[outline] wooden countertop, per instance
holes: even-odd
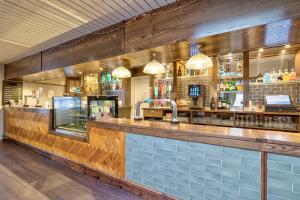
[[[204,110],[199,109],[181,108],[176,109],[179,111],[189,111],[198,112],[215,113],[225,113],[248,114],[255,114],[272,115],[285,115],[296,116],[300,116],[300,112],[278,112],[254,111],[236,110],[216,110],[202,109]],[[171,111],[171,108],[165,107],[151,107],[147,108],[143,108],[143,109],[148,110],[164,110]]]
[[[8,109],[12,110],[12,109],[25,111],[30,112],[34,112],[43,113],[51,111],[53,109],[38,107],[4,107],[5,110],[10,110]]]
[[[240,128],[222,127],[203,125],[183,124],[175,125],[167,122],[147,121],[136,121],[129,119],[123,119],[111,118],[111,119],[95,121],[88,121],[87,126],[100,126],[106,129],[109,129],[123,131],[128,133],[132,133],[152,136],[166,138],[188,141],[212,144],[227,146],[250,149],[256,150],[294,155],[300,155],[300,133],[286,132],[266,130]]]

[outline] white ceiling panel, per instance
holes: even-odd
[[[0,0],[0,51],[2,55],[0,57],[0,63],[6,63],[51,47],[60,43],[62,43],[89,33],[112,25],[131,18],[176,1],[177,0],[83,0]]]

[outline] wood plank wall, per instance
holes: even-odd
[[[270,0],[262,2],[259,0],[248,1],[232,0],[223,1],[213,0],[182,0],[145,14],[138,17],[97,32],[100,33],[114,31],[108,34],[96,34],[86,37],[82,37],[63,44],[59,47],[53,48],[42,52],[42,66],[35,65],[37,57],[34,56],[24,63],[16,64],[10,63],[6,65],[6,79],[9,79],[38,72],[41,70],[48,70],[98,59],[106,58],[168,44],[173,44],[179,41],[202,37],[246,28],[274,22],[299,16],[300,5],[298,0]],[[122,28],[115,30],[120,24]]]
[[[112,175],[119,178],[124,178],[125,174],[125,133],[123,132],[111,130],[106,130],[96,127],[92,127],[88,129],[89,141],[85,142],[75,140],[60,136],[49,134],[50,129],[51,111],[43,110],[40,111],[36,110],[33,111],[24,109],[12,108],[10,109],[5,109],[4,112],[5,119],[4,123],[5,131],[5,137],[34,147],[55,155],[89,167]]]

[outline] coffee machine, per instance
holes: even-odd
[[[188,86],[188,95],[192,100],[191,104],[189,106],[190,109],[203,109],[204,105],[204,96],[205,98],[204,91],[204,85],[199,85],[193,84]]]

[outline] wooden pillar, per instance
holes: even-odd
[[[267,164],[268,160],[268,156],[267,152],[262,151],[261,154],[261,160],[260,177],[261,181],[260,186],[260,200],[267,200],[267,188],[268,180],[267,182],[268,176],[268,166]]]
[[[297,77],[300,77],[300,50],[298,50],[295,57],[295,71],[297,75]]]
[[[243,101],[244,107],[248,107],[249,105],[249,51],[245,51],[247,52],[243,52]]]

